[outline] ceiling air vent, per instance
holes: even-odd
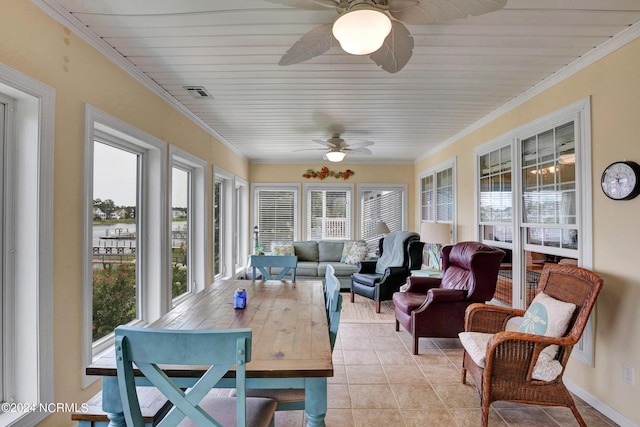
[[[213,96],[202,86],[184,86],[184,87],[193,97],[198,98],[213,98]]]

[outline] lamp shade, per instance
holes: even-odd
[[[390,32],[392,27],[391,21],[387,15],[369,5],[365,4],[364,5],[355,7],[340,16],[334,23],[332,30],[333,34],[340,44],[343,50],[354,55],[365,55],[377,51],[382,45],[385,39]]]
[[[326,155],[327,159],[332,162],[338,162],[342,161],[345,157],[345,153],[341,151],[330,151],[326,153]]]
[[[374,235],[379,235],[391,233],[386,223],[382,221],[379,221],[376,225],[375,229],[374,230]]]
[[[447,223],[442,223],[422,222],[420,226],[420,240],[423,242],[435,244],[451,244],[451,225]]]

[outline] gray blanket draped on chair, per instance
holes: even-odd
[[[409,231],[396,231],[388,234],[384,237],[382,254],[376,265],[376,274],[384,274],[387,267],[393,267],[402,266],[404,261],[404,254],[403,245],[406,239],[412,235],[420,236],[417,233]]]

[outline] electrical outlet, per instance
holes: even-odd
[[[628,383],[632,385],[634,385],[634,368],[631,366],[627,364],[623,364],[623,380]]]

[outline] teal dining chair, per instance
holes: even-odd
[[[325,302],[327,314],[327,319],[329,319],[331,309],[331,305],[335,295],[339,294],[340,287],[340,283],[335,274],[335,269],[332,265],[328,264],[326,268],[324,289],[325,291]]]
[[[251,329],[211,330],[170,330],[121,326],[115,329],[117,377],[127,427],[140,427],[144,425],[136,392],[133,363],[145,378],[175,405],[161,421],[159,426],[247,426],[263,427],[272,426],[276,404],[271,398],[246,398],[246,363],[251,360]],[[171,365],[210,366],[191,388],[185,390],[163,371]],[[218,397],[211,390],[234,365],[236,366],[236,397]]]
[[[342,304],[342,295],[340,295],[340,288],[338,279],[330,270],[334,270],[330,264],[327,268],[325,287],[325,293],[331,350],[333,350],[336,342],[341,314]],[[282,389],[247,389],[247,396],[256,397],[264,397],[272,399],[277,402],[276,411],[297,410],[305,410],[305,389],[289,388]]]

